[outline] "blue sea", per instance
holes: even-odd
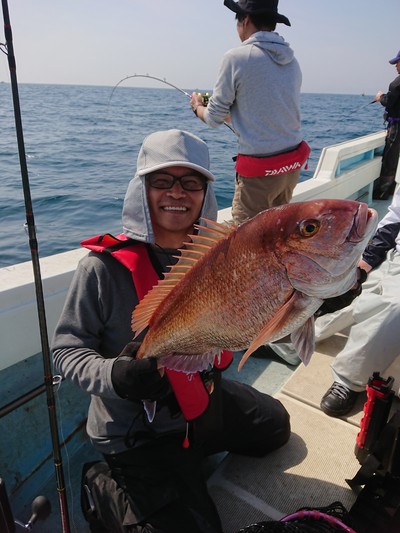
[[[137,154],[144,137],[151,132],[162,129],[177,128],[189,130],[204,139],[209,146],[212,172],[217,176],[216,191],[219,208],[230,207],[234,188],[234,164],[232,160],[237,148],[236,137],[226,125],[213,130],[195,118],[190,109],[188,97],[174,89],[118,86],[113,92],[113,87],[24,84],[19,84],[19,96],[30,187],[40,258],[76,248],[82,239],[105,232],[118,233],[121,229],[121,212],[126,188],[135,170]],[[302,125],[304,136],[312,149],[307,170],[303,171],[301,181],[312,177],[323,147],[384,129],[383,108],[378,104],[370,105],[373,95],[301,94]],[[26,221],[24,197],[16,138],[11,85],[3,82],[0,86],[0,118],[1,124],[0,147],[0,268],[31,259],[27,233],[24,226]]]

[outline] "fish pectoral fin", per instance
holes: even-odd
[[[266,344],[269,340],[279,333],[288,322],[290,322],[293,313],[299,314],[299,309],[304,308],[304,296],[301,292],[294,291],[291,297],[281,308],[269,322],[265,325],[257,336],[252,342],[240,360],[238,367],[238,371],[240,371],[246,361],[253,351],[262,345]]]
[[[314,320],[314,316],[311,316],[302,327],[291,333],[291,340],[298,354],[304,365],[307,365],[309,362],[311,357],[315,350],[315,335]]]

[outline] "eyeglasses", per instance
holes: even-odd
[[[182,188],[186,191],[200,191],[205,189],[206,184],[206,180],[203,176],[196,174],[190,174],[179,177],[166,173],[158,173],[149,174],[146,179],[150,186],[157,189],[171,189],[178,180]]]

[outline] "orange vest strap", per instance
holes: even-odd
[[[122,234],[115,237],[109,234],[104,234],[87,239],[81,242],[82,246],[96,252],[105,252],[109,253],[122,264],[131,271],[134,284],[139,300],[143,298],[151,288],[157,284],[159,279],[151,261],[145,244],[136,242],[129,244],[130,240]],[[201,415],[207,407],[209,402],[209,396],[199,372],[188,374],[164,368],[178,403],[186,420],[190,421]],[[221,353],[220,360],[216,356],[214,366],[222,370],[228,367],[234,358],[232,352],[226,350]]]

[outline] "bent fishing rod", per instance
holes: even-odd
[[[25,150],[16,69],[16,64],[13,46],[12,32],[7,0],[2,0],[2,7],[4,23],[5,38],[6,42],[1,45],[1,50],[7,55],[10,75],[16,132],[22,182],[26,213],[26,224],[28,231],[29,240],[34,276],[41,343],[44,369],[44,377],[47,400],[53,454],[62,526],[62,533],[70,533],[68,509],[62,464],[55,401],[49,344],[42,283],[36,234]]]
[[[108,105],[110,105],[111,100],[116,89],[120,84],[129,79],[134,78],[146,78],[155,80],[165,84],[175,89],[191,99],[191,95],[187,92],[173,84],[161,78],[147,74],[136,74],[127,76],[119,81],[113,88],[112,92],[110,96]],[[236,133],[230,124],[224,121],[224,125],[228,127],[235,135]]]

